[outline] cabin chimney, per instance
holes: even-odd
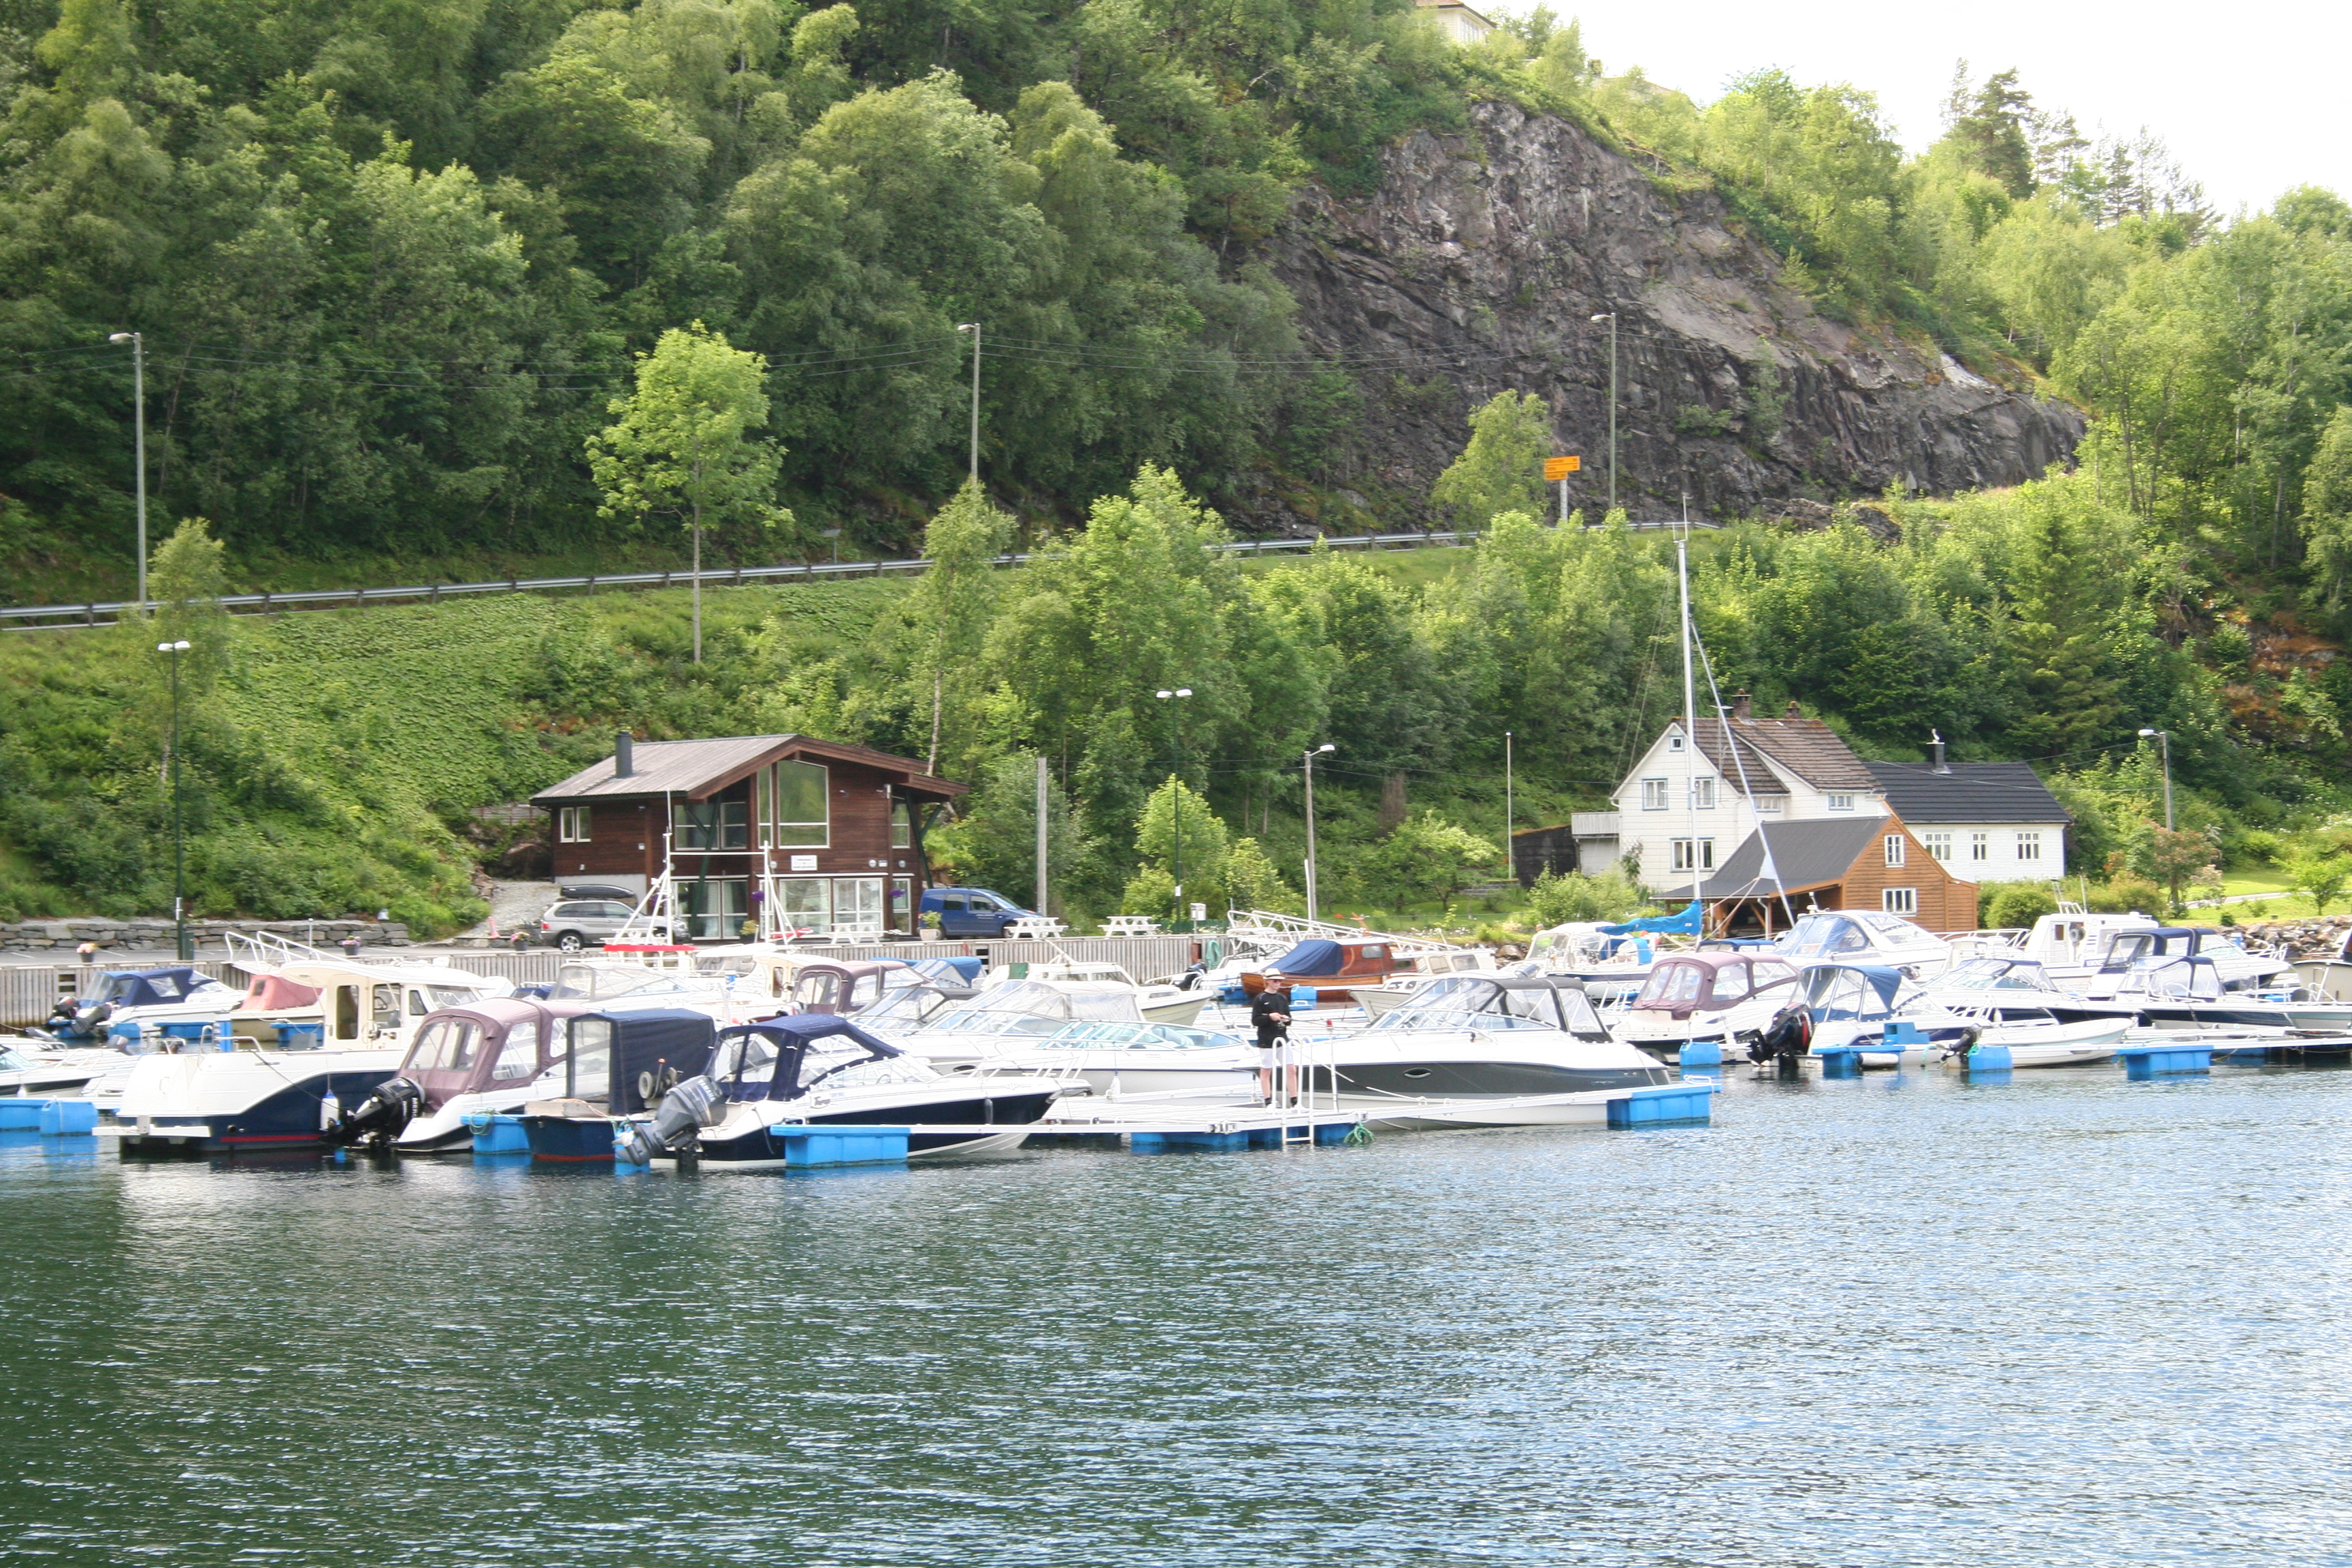
[[[630,731],[624,729],[617,732],[614,775],[616,779],[634,776],[633,739]]]
[[[1951,771],[1946,758],[1946,744],[1941,739],[1939,731],[1931,730],[1931,752],[1933,764],[1932,771],[1938,774],[1948,774]]]
[[[1743,690],[1735,694],[1731,715],[1734,720],[1746,721],[1752,719],[1751,697],[1748,692]]]
[[[1784,719],[1792,721],[1802,718],[1798,701],[1792,698],[1788,704]]]

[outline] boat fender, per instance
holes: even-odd
[[[320,1103],[320,1129],[322,1132],[334,1131],[341,1120],[341,1100],[331,1088],[321,1098]]]

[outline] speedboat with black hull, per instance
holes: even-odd
[[[2143,971],[2162,968],[2168,960],[2201,959],[2223,994],[2253,997],[2271,993],[2278,1000],[2294,992],[2296,984],[2288,961],[2250,952],[2213,928],[2164,927],[2116,932],[2109,940],[2095,971],[2068,983],[2088,1000],[2105,1000],[2141,987],[2132,977]]]
[[[1777,952],[1684,952],[1659,957],[1633,1003],[1615,1016],[1612,1026],[1616,1039],[1663,1058],[1678,1056],[1684,1045],[1701,1040],[1724,1043],[1727,1054],[1760,1037],[1780,1010],[1798,999],[1799,969]]]
[[[1294,1048],[1312,1096],[1335,1095],[1338,1109],[1363,1111],[1379,1124],[1394,1129],[1569,1124],[1603,1120],[1609,1093],[1672,1082],[1675,1073],[1643,1052],[1612,1038],[1580,984],[1565,976],[1450,975],[1425,987],[1412,1005],[1393,1010],[1360,1031]]]
[[[614,1159],[615,1134],[625,1131],[628,1119],[649,1113],[674,1087],[708,1070],[718,1026],[706,1015],[685,1010],[576,1016],[562,1021],[567,1045],[553,1070],[532,1085],[537,1096],[525,1102],[520,1118],[533,1159],[556,1163],[609,1163]]]
[[[2147,1025],[2167,1027],[2277,1028],[2339,1032],[2352,1028],[2352,1003],[2305,999],[2301,986],[2291,982],[2270,991],[2231,987],[2224,970],[2210,953],[2143,959],[2116,986],[2109,1001],[2116,1007],[2132,1009]]]
[[[687,1080],[665,1097],[649,1123],[641,1123],[633,1148],[639,1161],[691,1158],[708,1171],[783,1169],[788,1161],[783,1130],[812,1126],[908,1126],[908,1158],[931,1160],[1018,1149],[1066,1086],[1052,1079],[1019,1075],[949,1077],[838,1015],[790,1015],[720,1030],[708,1073]]]
[[[395,1073],[362,1100],[343,1103],[330,1136],[338,1144],[376,1143],[410,1154],[469,1152],[473,1140],[469,1116],[518,1113],[562,1055],[563,1020],[586,1009],[585,1005],[519,998],[488,999],[436,1012],[425,1020]]]

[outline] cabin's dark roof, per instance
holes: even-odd
[[[1765,840],[1752,831],[1700,887],[1698,897],[1710,900],[1798,890],[1842,881],[1863,855],[1896,824],[1883,815],[1803,819],[1771,825],[1766,830],[1778,880],[1766,873],[1763,852]],[[1684,900],[1691,896],[1687,884],[1661,889],[1661,899]]]
[[[1836,732],[1822,721],[1800,718],[1770,720],[1700,718],[1696,722],[1698,750],[1737,792],[1747,794],[1781,794],[1782,785],[1762,761],[1765,757],[1811,787],[1827,792],[1876,792],[1878,783]],[[1735,761],[1732,748],[1736,743],[1741,755]]]
[[[1937,773],[1931,764],[1873,762],[1864,764],[1886,796],[1890,808],[1911,826],[1983,823],[2070,824],[2074,819],[2029,765],[2022,763],[1950,763],[1948,773]]]
[[[920,762],[860,746],[819,741],[797,733],[667,742],[638,741],[633,744],[633,772],[626,777],[614,776],[614,759],[609,756],[533,796],[534,803],[545,804],[599,798],[631,798],[668,794],[700,800],[769,763],[785,757],[857,763],[898,775],[898,786],[910,795],[947,799],[967,793],[969,786],[927,775]]]

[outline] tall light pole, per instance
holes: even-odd
[[[136,479],[137,546],[138,550],[137,591],[141,617],[146,616],[148,603],[147,506],[145,479],[143,366],[143,337],[135,331],[112,333],[107,341],[115,345],[129,343],[133,349],[134,373],[134,433]]]
[[[1507,877],[1517,879],[1516,859],[1512,838],[1515,826],[1513,732],[1506,731],[1506,823],[1505,847]]]
[[[1336,751],[1335,744],[1327,742],[1303,752],[1305,793],[1304,796],[1307,834],[1306,892],[1307,919],[1318,919],[1318,867],[1312,767],[1315,756]]]
[[[1048,767],[1046,757],[1041,750],[1036,759],[1035,791],[1035,869],[1034,910],[1041,918],[1049,915],[1048,901],[1049,810]]]
[[[1609,510],[1616,510],[1618,484],[1617,425],[1619,392],[1618,312],[1610,311],[1595,314],[1590,319],[1596,323],[1607,320],[1610,330],[1609,474]]]
[[[181,963],[192,962],[194,955],[184,917],[184,864],[180,752],[180,657],[191,647],[186,639],[157,644],[157,651],[171,656],[172,712],[172,732],[170,767],[174,837],[174,920],[176,931],[176,953]]]
[[[2143,728],[2137,731],[2140,738],[2159,738],[2162,759],[2166,825],[2168,831],[2175,829],[2172,783],[2169,771],[2168,731],[2158,729]]]
[[[1181,778],[1181,706],[1171,710],[1174,727],[1175,773],[1171,776],[1177,787],[1171,793],[1174,838],[1173,858],[1177,920],[1180,924],[1186,921],[1181,864],[1181,817],[1182,785]],[[1194,695],[1190,688],[1156,690],[1155,699],[1164,700],[1188,699]]]
[[[977,322],[959,324],[955,330],[959,332],[970,331],[972,339],[971,405],[970,412],[970,480],[976,487],[978,480],[978,452],[982,326]]]

